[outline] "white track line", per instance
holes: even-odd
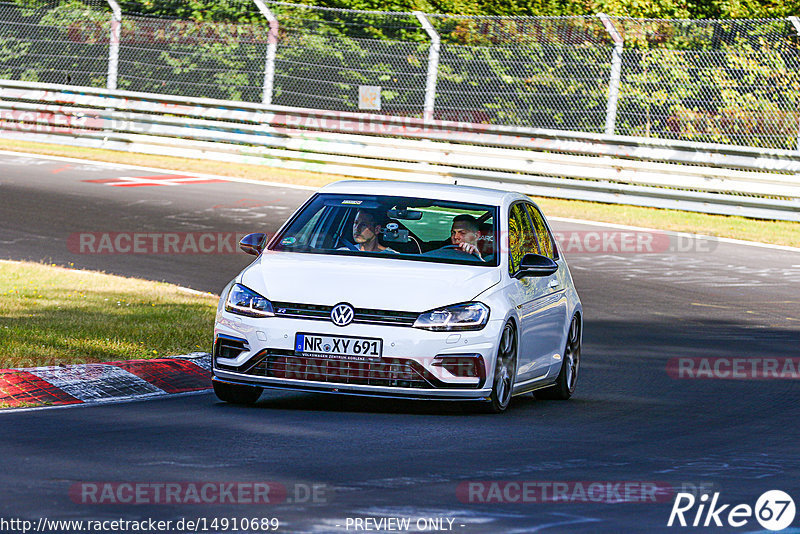
[[[28,157],[36,159],[46,159],[64,162],[87,164],[91,164],[116,169],[126,169],[139,170],[163,174],[182,174],[188,176],[194,176],[207,179],[218,179],[228,181],[294,189],[316,191],[317,187],[285,183],[264,181],[201,173],[132,165],[74,158],[9,151],[0,150],[0,155],[5,155],[19,157]]]

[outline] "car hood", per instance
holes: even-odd
[[[469,301],[493,285],[499,283],[501,276],[498,268],[435,263],[387,258],[368,258],[295,253],[268,253],[262,255],[241,274],[240,282],[272,301],[324,305],[334,305],[345,301],[358,308],[382,309],[420,312],[443,306]]]

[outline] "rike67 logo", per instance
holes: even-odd
[[[747,504],[723,504],[719,503],[720,493],[716,492],[711,496],[704,494],[697,498],[691,493],[677,493],[670,515],[667,526],[720,527],[727,526],[736,528],[745,526],[754,518],[765,529],[772,531],[780,531],[790,526],[795,518],[796,510],[794,500],[786,493],[779,490],[771,490],[762,494],[757,500],[754,508]]]

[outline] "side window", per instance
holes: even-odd
[[[519,268],[521,261],[525,254],[532,253],[540,253],[535,233],[531,225],[530,220],[522,203],[513,204],[509,213],[509,272],[513,275]]]
[[[543,217],[537,208],[532,205],[528,205],[528,211],[534,226],[538,242],[542,251],[541,254],[555,260],[556,259],[556,250],[551,236],[544,221]]]

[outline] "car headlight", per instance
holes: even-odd
[[[489,314],[489,308],[485,305],[479,302],[468,303],[455,305],[430,311],[420,314],[413,326],[417,328],[421,328],[436,331],[479,330],[485,326],[488,320]]]
[[[262,296],[240,284],[234,284],[228,294],[225,304],[225,310],[232,313],[252,317],[269,317],[274,316],[274,311],[271,302]]]

